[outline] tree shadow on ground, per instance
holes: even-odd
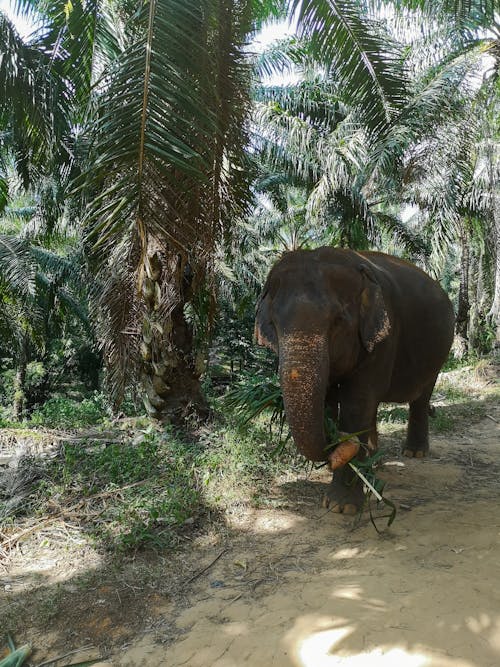
[[[319,503],[330,477],[321,470],[270,487],[273,507],[240,509],[241,517],[223,517],[201,502],[198,522],[186,524],[178,535],[176,549],[161,549],[114,558],[90,549],[86,540],[69,551],[69,562],[49,543],[57,538],[44,530],[26,549],[32,551],[32,571],[7,570],[0,605],[0,629],[14,634],[19,644],[30,640],[39,650],[38,663],[49,654],[93,643],[107,657],[146,632],[159,645],[181,638],[174,646],[196,667],[198,658],[188,659],[195,634],[208,644],[227,632],[227,665],[241,666],[234,651],[243,640],[255,650],[252,665],[268,664],[259,652],[268,640],[286,667],[313,667],[334,665],[335,655],[353,659],[358,656],[386,667],[374,647],[393,654],[393,659],[407,666],[433,665],[427,653],[453,656],[439,665],[457,665],[459,658],[476,667],[499,664],[500,656],[496,638],[500,628],[499,606],[490,582],[500,578],[500,564],[492,558],[492,546],[500,526],[492,525],[491,507],[500,501],[498,485],[500,447],[493,444],[495,422],[486,423],[479,439],[476,427],[465,419],[459,433],[434,435],[429,459],[422,461],[403,459],[398,455],[406,427],[399,423],[380,439],[391,460],[403,465],[381,467],[393,499],[408,506],[400,511],[393,527],[380,537],[375,533],[366,514],[359,522],[323,511]],[[68,546],[90,529],[83,519],[67,528]],[[39,561],[52,555],[59,561],[44,574]],[[246,615],[236,638],[229,631],[239,614]],[[178,625],[176,620],[193,606],[192,622]],[[474,401],[486,413],[492,409],[491,401]],[[488,573],[487,578],[475,567],[478,558]],[[468,402],[453,407],[466,414]],[[464,455],[464,449],[472,449],[472,459]],[[182,663],[173,654],[172,667]]]

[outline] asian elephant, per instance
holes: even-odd
[[[270,271],[257,305],[255,331],[257,342],[274,350],[279,356],[279,373],[287,419],[298,450],[311,461],[326,461],[328,452],[324,424],[324,408],[329,405],[341,431],[349,433],[365,432],[359,437],[372,451],[377,445],[376,421],[378,404],[382,402],[409,402],[409,427],[402,453],[412,457],[424,457],[429,450],[428,429],[429,402],[438,373],[447,356],[453,339],[454,317],[452,305],[443,289],[425,273],[407,261],[379,252],[358,252],[348,249],[322,247],[315,250],[299,250],[286,253]],[[346,465],[333,478],[326,495],[326,505],[340,512],[353,513],[363,501],[363,488],[354,482],[351,469]]]

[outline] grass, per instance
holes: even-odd
[[[268,428],[264,417],[253,423],[241,425],[235,420],[230,419],[204,431],[201,437],[204,447],[199,463],[200,478],[203,485],[203,495],[207,505],[223,510],[241,504],[259,502],[259,497],[267,492],[272,479],[289,463],[295,458],[295,452],[277,457],[272,455],[279,441],[276,431]]]
[[[144,418],[126,422],[131,434],[120,443],[106,446],[98,440],[64,444],[56,458],[44,463],[43,471],[20,510],[27,517],[44,517],[59,512],[61,517],[72,515],[96,544],[111,552],[133,552],[138,549],[173,547],[190,526],[201,522],[208,512],[224,513],[242,504],[265,505],[273,479],[304,461],[297,457],[293,444],[279,452],[279,427],[269,428],[270,414],[275,405],[254,420],[242,425],[241,413],[229,414],[225,403],[225,415],[206,425],[193,424],[184,433],[145,426]],[[436,415],[430,421],[431,433],[444,434],[456,429],[458,424],[481,419],[487,412],[488,401],[500,392],[487,365],[480,362],[441,374],[433,400],[437,404]],[[100,424],[109,426],[105,407],[97,397],[86,404],[81,403],[79,412],[67,399],[53,399],[34,415],[33,422],[45,427],[59,426],[68,429]],[[381,405],[379,412],[379,430],[383,434],[399,435],[406,427],[408,412],[406,405]],[[22,521],[24,516],[9,517],[11,522]],[[0,516],[3,509],[0,489]],[[11,524],[9,534],[16,529]]]
[[[59,457],[50,464],[35,493],[34,504],[42,508],[55,505],[62,508],[81,506],[80,518],[93,538],[110,550],[127,551],[146,546],[162,547],[174,544],[177,529],[196,512],[200,504],[200,498],[193,472],[198,446],[184,442],[170,432],[159,433],[152,429],[127,442],[105,446],[98,444],[63,444]]]
[[[209,510],[222,511],[241,504],[258,502],[258,498],[265,493],[273,476],[283,464],[269,457],[273,444],[269,437],[269,430],[262,425],[239,427],[229,419],[181,433],[170,429],[163,430],[151,427],[128,438],[122,443],[105,445],[96,440],[62,444],[58,456],[44,464],[38,480],[15,520],[19,521],[34,515],[40,518],[56,514],[67,520],[77,520],[96,546],[115,553],[130,552],[143,548],[162,548],[175,546],[186,527],[200,520]],[[35,463],[29,458],[24,464],[29,467]],[[2,500],[0,491],[0,516],[2,512]]]
[[[435,413],[429,420],[430,433],[441,434],[449,433],[456,429],[458,424],[481,420],[487,413],[487,402],[495,397],[500,397],[500,385],[491,376],[496,374],[491,369],[490,362],[486,359],[469,359],[458,362],[452,360],[448,362],[438,379],[430,404],[435,407]],[[383,433],[390,433],[396,427],[406,427],[408,416],[408,407],[403,405],[381,404],[378,413],[379,430]]]

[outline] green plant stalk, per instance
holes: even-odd
[[[383,497],[368,480],[365,476],[352,462],[348,462],[348,464],[351,468],[360,478],[364,483],[376,497],[378,501],[384,501]]]
[[[31,645],[25,645],[13,651],[10,654],[0,661],[0,667],[20,667],[24,662],[31,651]]]
[[[397,509],[394,503],[383,496],[367,478],[361,471],[356,463],[369,469],[374,480],[376,481],[376,479],[372,469],[374,460],[377,460],[382,455],[381,452],[376,452],[368,461],[358,462],[354,459],[355,462],[350,461],[348,464],[351,468],[367,487],[371,493],[375,496],[378,502],[381,502],[391,508],[391,513],[388,518],[387,528],[391,525],[395,519],[397,513]],[[378,528],[375,522],[370,504],[368,503],[370,515],[370,519],[377,533],[381,532]]]

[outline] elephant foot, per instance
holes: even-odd
[[[343,470],[335,473],[331,482],[323,498],[322,504],[324,508],[336,513],[341,513],[347,515],[354,515],[360,511],[364,502],[364,496],[362,484],[352,478],[352,474],[347,471]]]
[[[402,452],[404,457],[413,458],[417,458],[419,459],[427,457],[429,452],[429,448],[428,444],[422,445],[413,446],[406,444],[403,448]]]

